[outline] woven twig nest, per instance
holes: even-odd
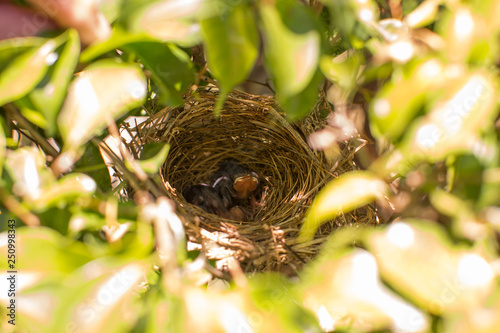
[[[273,98],[234,92],[228,96],[219,118],[214,118],[214,105],[218,96],[218,89],[213,88],[202,88],[186,97],[182,108],[167,108],[157,113],[139,127],[137,132],[141,137],[140,142],[165,142],[170,144],[169,155],[160,172],[169,196],[178,203],[178,212],[184,219],[189,241],[206,250],[209,258],[221,260],[232,256],[243,262],[247,271],[273,269],[289,264],[293,267],[310,260],[318,251],[326,236],[336,227],[361,221],[373,221],[374,211],[368,207],[343,216],[322,226],[312,241],[299,244],[296,239],[306,211],[315,196],[324,185],[340,174],[355,167],[352,161],[352,148],[347,143],[338,163],[328,162],[322,153],[311,150],[306,142],[306,135],[323,125],[318,118],[310,118],[296,125],[289,124],[277,109]],[[196,206],[187,203],[181,192],[191,184],[208,183],[223,161],[229,158],[235,159],[244,166],[258,173],[263,186],[257,196],[261,203],[250,221],[229,220],[206,212]]]

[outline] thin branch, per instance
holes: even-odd
[[[38,217],[32,213],[18,201],[15,197],[11,195],[6,191],[0,187],[0,199],[5,207],[11,212],[22,220],[27,226],[31,227],[35,227],[40,225],[40,221]]]
[[[27,130],[31,135],[35,141],[44,151],[48,155],[55,159],[59,154],[59,153],[36,129],[19,111],[19,110],[10,104],[4,105],[4,107],[8,114],[10,118],[16,121],[18,126]]]
[[[91,139],[92,143],[98,147],[103,148],[105,152],[112,160],[114,165],[124,178],[136,191],[145,189],[155,196],[157,198],[166,194],[164,190],[162,191],[160,187],[153,181],[149,178],[147,178],[143,181],[140,181],[134,173],[127,169],[126,165],[121,158],[116,155],[112,149],[108,146],[106,142],[99,142],[96,138]]]
[[[274,94],[276,93],[269,83],[270,80],[268,78],[265,83],[264,83],[249,79],[248,78],[245,82],[251,83],[254,84],[260,85],[267,88],[268,89]]]

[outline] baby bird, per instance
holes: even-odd
[[[204,184],[190,186],[183,191],[183,195],[186,201],[197,206],[201,208],[208,213],[215,214],[225,218],[228,214],[227,207],[223,203],[217,191],[212,187],[208,185]]]
[[[211,185],[220,196],[226,209],[228,209],[236,204],[238,200],[246,200],[258,187],[260,183],[258,175],[254,171],[249,170],[237,163],[237,161],[233,159],[229,159],[224,161],[217,173],[214,176]]]

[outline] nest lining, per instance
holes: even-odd
[[[290,125],[277,110],[273,98],[253,95],[241,92],[234,92],[228,96],[219,118],[214,118],[213,108],[219,93],[215,87],[205,87],[187,96],[182,108],[167,108],[155,114],[146,122],[138,126],[137,134],[140,138],[139,142],[165,142],[170,144],[170,151],[160,173],[169,195],[178,205],[178,212],[184,219],[189,240],[204,247],[209,258],[222,260],[230,256],[247,263],[247,270],[275,269],[282,264],[302,263],[317,253],[326,236],[335,228],[341,225],[356,223],[373,223],[375,212],[369,207],[342,216],[322,226],[312,241],[300,244],[296,240],[303,218],[313,198],[324,185],[339,174],[356,167],[347,156],[352,157],[352,145],[346,144],[341,157],[335,165],[327,160],[322,153],[311,151],[304,137],[324,124],[318,117],[311,117],[296,125]],[[251,221],[230,220],[205,212],[200,208],[187,203],[181,193],[188,185],[208,183],[223,160],[233,157],[244,166],[258,173],[262,183],[262,190],[256,195],[262,206],[258,207]]]

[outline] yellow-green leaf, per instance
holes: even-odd
[[[200,26],[197,21],[203,14],[209,6],[204,4],[208,1],[202,0],[195,0],[191,1],[179,0],[171,0],[169,1],[158,1],[151,5],[146,5],[142,10],[133,10],[129,20],[129,27],[131,31],[140,32],[144,32],[156,38],[166,41],[173,42],[186,47],[195,45],[200,42]]]
[[[206,19],[201,22],[202,31],[208,63],[209,69],[220,82],[223,91],[229,91],[235,86],[245,80],[252,69],[258,55],[258,33],[255,23],[255,19],[249,6],[245,5],[240,5],[232,9],[227,13],[220,16],[216,16]]]
[[[384,231],[375,233],[370,237],[369,244],[384,277],[394,288],[411,299],[423,308],[434,314],[440,314],[447,311],[463,310],[473,308],[483,303],[487,296],[491,293],[494,283],[494,274],[492,268],[484,258],[469,250],[461,250],[454,247],[441,229],[433,221],[405,220],[404,222],[394,223]]]
[[[151,143],[144,145],[140,158],[138,162],[141,167],[145,172],[150,173],[158,173],[159,168],[165,161],[167,157],[170,147],[170,145],[165,143]]]
[[[443,78],[444,65],[437,59],[433,58],[419,63],[415,66],[414,64],[408,64],[408,68],[406,73],[399,72],[394,74],[391,81],[382,87],[377,94],[370,106],[370,123],[371,129],[375,136],[379,137],[383,137],[390,140],[396,140],[406,131],[408,126],[425,103],[428,94],[432,94],[443,85],[448,83]]]
[[[80,41],[76,30],[71,29],[61,35],[55,38],[60,41],[64,41],[64,45],[57,51],[58,58],[55,64],[50,67],[45,80],[29,93],[29,97],[36,109],[45,117],[47,133],[54,134],[56,127],[56,120],[66,94],[68,85],[72,77],[74,69],[78,61],[80,49]]]
[[[147,85],[144,75],[138,66],[118,63],[112,61],[104,60],[94,63],[82,72],[78,76],[70,85],[68,94],[58,119],[58,125],[64,141],[64,150],[77,147],[105,128],[107,123],[122,116],[129,110],[142,104],[146,95]]]
[[[480,136],[484,130],[492,127],[494,120],[498,113],[498,107],[496,101],[496,83],[489,74],[482,72],[475,72],[461,78],[450,84],[441,100],[436,103],[428,115],[414,122],[413,126],[406,133],[401,144],[398,146],[399,150],[400,162],[389,167],[403,174],[413,165],[422,161],[435,162],[457,153],[472,150],[477,143]]]
[[[296,95],[305,89],[311,81],[317,70],[321,51],[321,38],[316,26],[316,19],[307,9],[293,1],[280,0],[275,2],[262,2],[260,8],[264,35],[266,60],[267,66],[274,78],[278,94],[286,98]]]
[[[53,63],[55,55],[53,51],[57,47],[57,43],[53,40],[49,40],[39,47],[33,48],[19,55],[6,66],[2,71],[2,75],[0,75],[0,106],[13,101],[25,95],[38,84],[45,74],[49,66]]]
[[[298,288],[302,297],[304,306],[310,310],[316,315],[323,330],[328,332],[343,328],[355,329],[361,331],[371,331],[386,328],[401,332],[425,332],[428,327],[428,321],[422,312],[395,294],[382,283],[379,277],[377,263],[373,254],[361,249],[355,250],[351,247],[346,253],[338,257],[327,259],[324,255],[322,262],[316,262],[303,278]]]
[[[389,190],[387,184],[373,173],[365,171],[347,173],[332,181],[323,188],[317,196],[307,213],[305,220],[300,232],[299,241],[306,241],[312,238],[317,229],[322,223],[339,215],[345,213],[369,203],[377,198],[381,198],[388,194]]]

